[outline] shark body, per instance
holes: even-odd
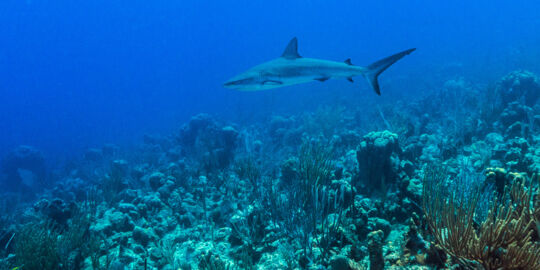
[[[340,62],[311,58],[307,58],[301,57],[298,53],[297,38],[293,38],[289,43],[283,53],[279,58],[257,65],[225,82],[223,87],[244,91],[257,91],[292,85],[314,81],[319,81],[323,82],[332,78],[345,78],[353,83],[353,77],[361,75],[365,77],[370,85],[377,94],[380,95],[380,87],[377,79],[380,74],[395,62],[414,51],[414,48],[406,50],[385,58],[365,67],[356,66],[351,63],[350,59]]]

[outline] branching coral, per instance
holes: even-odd
[[[59,225],[50,219],[46,222],[24,224],[17,233],[15,239],[15,261],[16,265],[25,267],[23,269],[79,269],[82,265],[85,258],[94,253],[99,253],[99,245],[93,245],[95,240],[89,229],[93,216],[89,205],[83,204],[76,209],[73,216],[68,222],[66,227],[57,226]]]
[[[232,269],[231,265],[222,260],[219,256],[215,255],[211,252],[208,252],[208,253],[201,257],[198,265],[199,269],[206,270],[228,270]]]
[[[309,187],[325,185],[329,183],[331,176],[331,170],[333,167],[331,152],[332,153],[331,149],[323,146],[321,142],[310,142],[306,141],[301,146],[299,150],[299,169],[301,180],[305,186]]]
[[[40,224],[28,224],[24,226],[18,234],[15,243],[16,265],[24,265],[25,269],[55,269],[61,261],[60,255],[57,248],[57,241],[59,234],[57,230],[55,230],[51,223],[44,223]]]
[[[535,216],[540,213],[539,209],[530,206],[534,198],[534,205],[538,205],[538,197],[533,196],[533,187],[523,178],[515,178],[500,200],[496,199],[491,200],[490,210],[487,216],[478,227],[474,220],[481,192],[479,189],[474,192],[474,196],[464,199],[463,194],[452,193],[445,197],[442,189],[440,172],[427,173],[424,183],[423,200],[423,207],[428,225],[438,245],[448,254],[462,265],[468,267],[475,267],[479,265],[488,270],[493,269],[540,269],[540,246],[532,240],[534,229]]]
[[[245,179],[249,181],[253,188],[257,187],[259,180],[260,179],[262,174],[261,170],[256,163],[254,159],[250,158],[243,158],[245,159],[240,159],[235,163],[234,168],[234,169],[236,173],[240,179]]]
[[[303,250],[299,261],[305,262],[309,261],[327,264],[338,246],[342,245],[343,228],[346,227],[346,219],[347,207],[345,201],[345,189],[336,187],[331,183],[334,166],[331,149],[325,147],[318,141],[307,141],[299,147],[298,162],[293,162],[290,166],[291,173],[286,173],[291,177],[282,186],[283,190],[269,182],[265,190],[267,191],[263,195],[263,204],[267,209],[274,225],[283,229],[291,240],[298,241]]]

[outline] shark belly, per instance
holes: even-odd
[[[320,78],[320,74],[319,76],[308,75],[306,76],[287,77],[281,79],[282,83],[283,83],[282,86],[286,86],[300,84],[314,81],[318,78]]]

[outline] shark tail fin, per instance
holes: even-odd
[[[376,93],[378,95],[380,95],[380,87],[378,81],[378,76],[389,67],[396,62],[405,56],[413,52],[416,48],[412,48],[398,53],[385,58],[375,62],[371,64],[367,67],[367,71],[364,75],[368,81],[370,85]]]

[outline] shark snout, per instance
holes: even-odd
[[[238,81],[236,80],[230,80],[228,81],[227,81],[222,85],[226,88],[233,89],[237,89],[243,85]]]
[[[251,78],[246,78],[240,79],[234,78],[225,82],[223,85],[227,88],[237,89],[243,87],[252,83],[253,79]]]
[[[223,86],[226,87],[232,87],[235,83],[235,81],[225,81],[227,82],[223,83]]]

